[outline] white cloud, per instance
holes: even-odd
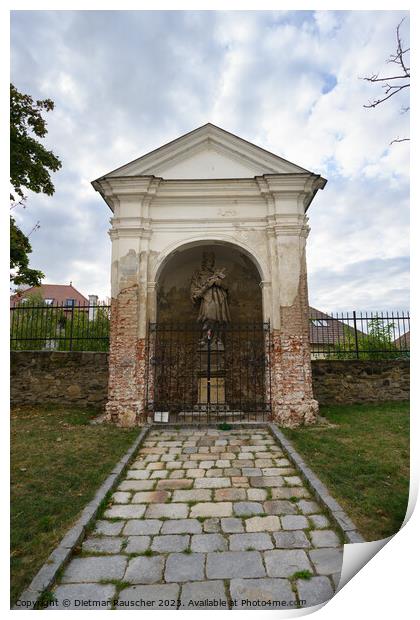
[[[16,215],[26,231],[39,219],[42,228],[31,236],[33,250],[32,266],[45,270],[48,281],[72,281],[83,293],[96,292],[102,297],[109,295],[110,243],[107,234],[110,211],[90,186],[90,181],[209,120],[328,178],[329,182],[324,192],[319,192],[309,211],[312,230],[307,247],[311,297],[323,307],[334,309],[334,300],[351,307],[358,304],[407,306],[408,234],[408,142],[389,146],[391,139],[408,135],[408,115],[399,114],[404,98],[394,98],[372,111],[362,106],[379,93],[377,87],[358,78],[390,68],[385,61],[395,48],[395,27],[406,13],[399,11],[334,11],[324,12],[218,11],[90,12],[21,11],[12,13],[12,79],[19,89],[37,98],[49,97],[55,101],[55,110],[47,116],[49,132],[45,142],[63,161],[63,170],[52,176],[57,190],[52,198],[31,194],[27,209]],[[401,30],[408,41],[408,17]],[[356,278],[355,265],[363,265]]]

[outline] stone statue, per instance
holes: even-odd
[[[228,303],[228,289],[224,280],[226,276],[225,268],[215,268],[215,258],[213,252],[203,252],[201,268],[193,274],[191,285],[191,299],[194,304],[199,304],[199,312],[197,320],[202,324],[202,338],[200,344],[205,345],[209,334],[218,347],[222,348],[221,331],[226,324],[231,321]]]

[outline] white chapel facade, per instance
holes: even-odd
[[[195,311],[189,295],[191,275],[203,255],[212,254],[217,265],[227,266],[226,279],[232,311],[232,325],[259,321],[268,326],[270,351],[266,362],[269,366],[270,388],[265,387],[270,418],[286,426],[310,423],[316,419],[318,406],[313,397],[308,332],[308,306],[306,260],[306,240],[309,232],[307,210],[318,190],[324,188],[327,180],[209,123],[95,180],[93,185],[112,211],[110,236],[112,240],[110,366],[107,418],[121,426],[132,426],[145,421],[155,407],[151,358],[157,364],[149,335],[150,326],[169,321],[180,323],[195,322]],[[211,379],[223,383],[223,404],[226,411],[229,364],[226,353],[219,379]]]

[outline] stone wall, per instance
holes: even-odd
[[[342,360],[317,360],[312,362],[312,373],[314,397],[318,400],[320,405],[347,404],[370,402],[408,400],[410,384],[410,366],[408,360],[382,360],[374,361]]]
[[[62,352],[40,351],[11,351],[11,399],[12,405],[43,403],[71,404],[90,405],[103,408],[107,400],[108,374],[108,354],[103,352]]]
[[[38,403],[89,404],[103,408],[107,400],[108,374],[108,354],[101,352],[80,352],[12,351],[11,356],[11,399],[13,405]],[[410,376],[409,361],[389,361],[317,360],[311,362],[312,370],[314,397],[322,405],[405,400],[409,398],[409,384]]]

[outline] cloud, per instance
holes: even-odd
[[[373,111],[362,106],[379,93],[376,86],[358,78],[390,68],[385,61],[395,48],[395,27],[406,14],[402,11],[21,11],[11,13],[12,79],[18,88],[36,98],[52,97],[56,109],[47,116],[49,132],[44,143],[62,158],[63,169],[53,177],[57,192],[51,197],[30,194],[26,210],[15,213],[25,232],[39,219],[42,227],[30,237],[33,246],[32,265],[45,271],[48,282],[73,282],[83,292],[109,296],[110,242],[107,233],[110,210],[90,186],[91,180],[209,121],[328,178],[326,189],[318,194],[309,211],[312,231],[308,243],[308,266],[311,303],[327,309],[362,307],[408,307],[408,189],[409,143],[390,145],[391,139],[408,135],[408,115],[400,113],[409,96],[396,97]],[[408,16],[401,29],[408,43]],[[398,263],[401,272],[389,272]]]

